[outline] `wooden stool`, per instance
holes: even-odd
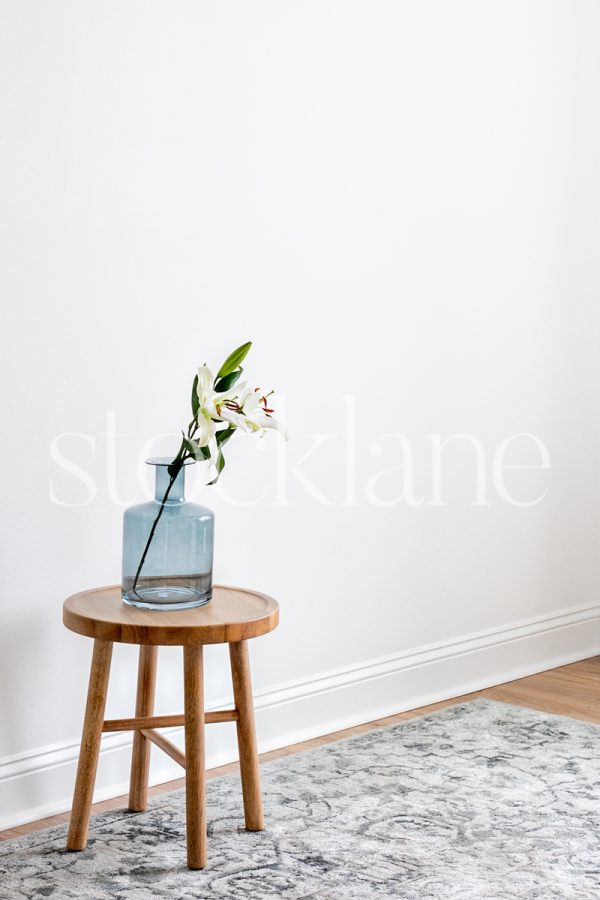
[[[183,611],[151,611],[128,606],[121,600],[121,587],[114,586],[81,592],[66,599],[63,609],[63,622],[70,630],[95,639],[84,723],[67,845],[67,849],[75,851],[85,849],[102,732],[134,730],[129,802],[132,811],[146,810],[151,741],[186,769],[187,860],[189,868],[196,869],[206,866],[206,833],[204,723],[236,721],[246,828],[256,832],[264,828],[247,640],[269,632],[278,625],[278,603],[266,595],[238,588],[214,587],[212,600],[205,606]],[[113,642],[139,644],[140,648],[135,718],[104,720]],[[182,645],[184,668],[184,715],[153,716],[157,653],[159,645]],[[203,666],[203,644],[229,643],[235,709],[204,713]],[[154,729],[185,725],[185,754]]]

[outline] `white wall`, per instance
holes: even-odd
[[[240,436],[231,446],[222,489],[245,505],[234,505],[212,488],[203,495],[218,515],[216,578],[270,592],[282,602],[281,628],[252,646],[261,746],[268,747],[598,652],[598,386],[599,66],[595,43],[600,10],[593,2],[385,2],[381,0],[298,2],[36,2],[2,3],[0,82],[3,500],[1,507],[0,820],[5,826],[69,806],[91,645],[61,627],[61,600],[76,590],[120,580],[121,507],[109,495],[107,422],[117,417],[116,483],[124,502],[143,499],[136,463],[150,438],[186,423],[189,383],[197,364],[215,361],[249,337],[256,343],[248,364],[257,382],[283,390],[291,436],[283,457],[274,435],[260,445]],[[507,472],[506,485],[519,500],[545,499],[529,508],[510,505],[497,495],[490,469],[495,450],[509,434],[534,433],[549,449],[551,469]],[[372,442],[390,431],[404,433],[414,450],[416,506],[367,502],[367,483],[378,473],[401,462],[393,437],[373,454]],[[432,504],[432,434],[475,434],[486,452],[486,505],[475,506],[474,452],[463,440],[446,448],[442,470],[445,506]],[[116,651],[108,715],[131,714],[136,676],[133,647]],[[100,767],[99,797],[116,793],[128,774],[126,738],[107,740]],[[161,656],[159,707],[181,709],[179,655],[170,649]],[[48,453],[52,439],[68,431],[90,436],[61,439],[60,448],[93,476],[98,492],[90,503],[83,482],[61,470]],[[217,648],[209,656],[207,702],[215,704],[229,693],[225,655]],[[232,758],[231,729],[211,731],[210,761]],[[537,465],[540,452],[524,439],[507,450],[507,462]],[[322,504],[294,471],[318,435],[332,434],[298,469],[330,502]],[[403,483],[400,470],[376,483],[380,497],[393,500]],[[157,750],[154,780],[177,774]],[[347,415],[356,411],[355,478]]]

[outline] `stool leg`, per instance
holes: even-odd
[[[234,699],[239,716],[237,723],[237,732],[246,829],[250,831],[260,831],[264,829],[264,822],[257,749],[251,681],[247,641],[229,643]]]
[[[89,821],[97,767],[107,694],[113,643],[96,639],[94,645],[83,730],[73,800],[67,844],[67,849],[76,851],[86,848]]]
[[[147,807],[148,778],[149,774],[151,743],[140,731],[134,731],[129,798],[129,809],[133,811],[144,811]],[[158,646],[151,645],[141,645],[139,654],[138,677],[135,716],[140,717],[151,716],[154,711],[154,702]]]
[[[186,788],[187,858],[189,869],[200,869],[205,867],[207,850],[205,795],[204,703],[203,672],[203,648],[201,644],[185,644],[184,649],[184,700],[185,724]]]

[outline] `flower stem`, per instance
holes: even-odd
[[[170,480],[164,495],[161,501],[159,510],[154,521],[137,569],[132,588],[132,591],[135,592],[142,569],[159,522],[163,512],[171,490],[180,472],[183,467],[185,458],[181,448],[173,463],[169,466]]]

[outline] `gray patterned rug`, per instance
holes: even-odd
[[[600,898],[600,727],[508,705],[478,700],[262,765],[267,831],[245,833],[238,776],[226,775],[208,782],[209,866],[205,871],[189,872],[185,866],[184,793],[180,791],[156,797],[147,813],[111,812],[93,817],[88,849],[81,854],[63,851],[66,829],[62,826],[0,844],[0,897],[4,900],[31,898],[92,898],[96,900],[163,898],[170,900],[205,898],[236,900],[326,900],[376,898],[479,900]]]

